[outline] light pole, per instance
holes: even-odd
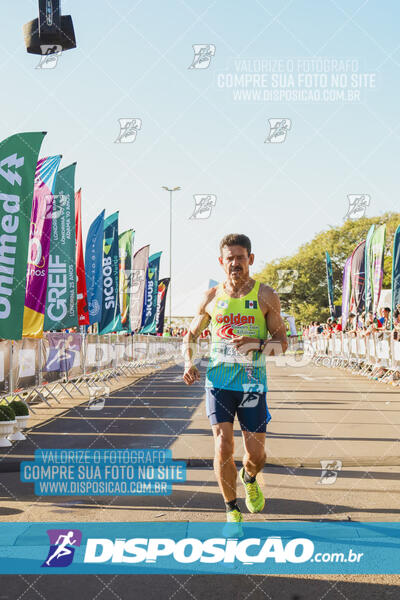
[[[169,275],[170,279],[169,288],[169,326],[172,327],[172,275],[171,277],[172,269],[172,196],[173,192],[181,190],[181,187],[169,188],[166,186],[162,186],[162,190],[163,189],[169,192],[170,198],[170,225],[169,248]]]

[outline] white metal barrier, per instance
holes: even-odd
[[[350,333],[336,333],[329,337],[320,334],[304,337],[304,353],[311,357],[315,363],[327,366],[345,367],[369,376],[374,377],[378,371],[385,375],[380,379],[385,382],[393,378],[393,374],[400,374],[400,341],[394,339],[390,331],[374,332],[367,336],[357,335]]]
[[[181,356],[182,338],[162,337],[146,335],[123,335],[111,334],[103,335],[68,333],[48,333],[40,340],[26,338],[18,341],[0,341],[0,398],[7,402],[15,398],[25,401],[33,412],[31,401],[36,397],[48,404],[51,398],[59,402],[58,396],[63,393],[71,397],[74,390],[84,396],[81,388],[85,386],[90,390],[120,377],[134,375],[151,366],[156,368],[174,358]]]

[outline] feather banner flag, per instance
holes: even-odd
[[[81,203],[82,193],[80,188],[75,195],[75,216],[76,252],[76,262],[77,284],[77,297],[78,317],[79,325],[90,325],[87,298],[87,293],[85,267],[84,260],[82,236]]]
[[[344,268],[343,275],[342,300],[342,330],[344,331],[346,327],[347,322],[349,313],[350,302],[351,290],[351,262],[352,258],[350,256],[346,261]]]
[[[30,221],[33,200],[35,173],[40,149],[45,133],[41,132],[30,132],[13,135],[0,142],[0,235],[1,239],[0,248],[0,338],[17,340],[22,338],[29,243]]]
[[[53,199],[52,225],[49,260],[49,268],[47,285],[44,327],[45,332],[50,330],[57,331],[78,326],[78,320],[76,290],[76,252],[75,229],[75,208],[74,187],[76,162],[59,171],[55,181]]]
[[[372,311],[375,315],[377,311],[382,287],[383,277],[384,252],[386,237],[386,224],[382,224],[376,229],[371,239],[371,253],[370,272],[372,296]]]
[[[328,300],[330,311],[331,318],[335,316],[334,296],[333,291],[333,280],[332,265],[330,255],[326,250],[325,254],[326,258],[326,270],[327,280],[328,296]]]
[[[392,321],[392,328],[393,326],[393,320],[395,311],[400,309],[400,226],[399,224],[394,235],[393,250],[392,275],[392,309],[391,313]]]
[[[43,334],[45,313],[46,297],[52,224],[53,200],[54,185],[58,167],[62,157],[59,155],[38,160],[35,174],[34,193],[32,208],[26,286],[25,305],[23,321],[23,337],[41,338]]]

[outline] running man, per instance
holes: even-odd
[[[250,277],[249,268],[254,261],[249,238],[242,234],[228,234],[221,240],[219,261],[226,274],[226,281],[206,291],[184,341],[185,360],[184,381],[189,386],[200,379],[199,371],[194,364],[194,343],[201,332],[211,324],[211,351],[206,377],[206,402],[207,412],[213,431],[215,449],[214,468],[217,480],[226,505],[227,523],[241,523],[243,519],[237,500],[236,484],[237,472],[233,458],[234,450],[233,424],[236,413],[242,432],[245,454],[239,476],[245,488],[246,505],[251,514],[262,511],[266,502],[256,479],[257,474],[263,469],[266,459],[265,446],[266,426],[271,417],[266,402],[267,381],[265,355],[275,355],[286,351],[287,345],[286,327],[281,316],[279,297],[271,287],[261,284]],[[272,336],[267,342],[267,329]]]

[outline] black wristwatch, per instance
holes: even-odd
[[[267,340],[261,339],[260,339],[258,352],[262,353],[265,347],[266,341]]]

